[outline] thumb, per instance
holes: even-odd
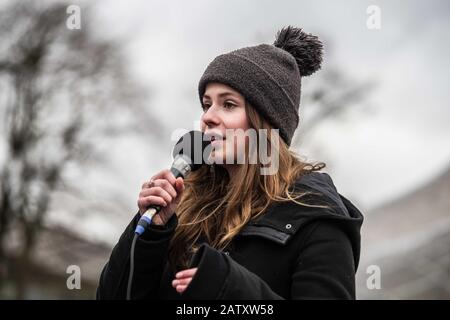
[[[176,182],[179,190],[181,191],[184,190],[185,186],[184,188],[184,182],[183,178],[179,177]]]
[[[177,177],[175,184],[175,188],[177,192],[177,199],[180,199],[181,196],[183,191],[185,188],[183,179],[180,176],[178,179]]]

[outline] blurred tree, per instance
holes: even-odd
[[[68,3],[21,1],[11,3],[0,11],[0,117],[3,121],[0,128],[1,135],[0,149],[4,155],[0,169],[0,287],[8,285],[18,299],[24,297],[29,264],[34,245],[45,220],[52,193],[63,185],[63,173],[69,163],[82,166],[89,162],[103,161],[96,145],[99,137],[111,138],[121,134],[133,132],[158,134],[162,130],[143,107],[144,91],[127,74],[124,61],[115,42],[96,37],[89,20],[88,7],[82,10],[81,29],[69,30],[66,26]],[[18,246],[14,246],[13,256],[8,248],[11,244],[9,235],[12,229],[18,233]],[[145,125],[152,119],[152,127]]]

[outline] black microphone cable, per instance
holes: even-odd
[[[130,253],[130,268],[127,286],[126,300],[131,300],[131,294],[133,278],[134,270],[134,261],[135,247],[137,240],[151,224],[154,215],[161,209],[160,206],[151,206],[141,217],[136,227],[134,235],[132,242]]]
[[[135,235],[134,235],[131,247],[130,258],[130,269],[127,287],[127,291],[126,298],[127,300],[131,300],[131,293],[133,277],[134,269],[134,259],[135,245],[139,235],[135,233]]]

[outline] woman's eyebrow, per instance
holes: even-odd
[[[230,92],[223,92],[218,95],[219,98],[227,96],[230,96],[235,97],[234,93]],[[203,97],[204,98],[210,99],[210,96],[206,94],[204,94]]]

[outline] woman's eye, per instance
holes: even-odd
[[[210,105],[205,103],[203,103],[202,106],[203,111],[205,111],[209,109]]]
[[[229,102],[225,102],[224,106],[226,109],[230,109],[236,106],[234,103]]]

